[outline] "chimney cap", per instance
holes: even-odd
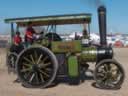
[[[98,11],[101,12],[102,11],[106,11],[106,7],[102,5],[98,7]]]

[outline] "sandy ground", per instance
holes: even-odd
[[[5,64],[5,56],[6,50],[4,49],[0,49],[0,96],[128,96],[128,64],[127,65],[128,59],[128,48],[116,48],[115,50],[114,48],[115,54],[115,58],[121,63],[125,70],[126,76],[125,81],[121,89],[119,90],[105,90],[96,88],[92,86],[92,82],[93,84],[94,80],[85,80],[85,82],[81,84],[74,86],[69,85],[67,84],[61,83],[56,86],[49,88],[45,89],[41,89],[37,88],[38,89],[28,88],[22,87],[20,83],[14,83],[13,81],[15,80],[16,76],[12,74],[8,74],[7,71]]]

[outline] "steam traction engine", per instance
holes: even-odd
[[[49,37],[47,33],[41,41],[37,43],[37,42],[32,44],[31,47],[26,48],[17,55],[17,58],[15,62],[15,68],[18,76],[22,84],[33,87],[40,87],[45,88],[51,85],[51,83],[56,81],[59,78],[67,78],[71,81],[77,81],[79,82],[81,78],[80,79],[81,71],[86,69],[88,69],[87,63],[90,62],[96,62],[95,68],[93,74],[94,72],[94,78],[96,82],[96,85],[101,88],[110,88],[108,89],[115,88],[120,88],[124,80],[124,71],[122,67],[117,61],[113,59],[113,50],[111,47],[107,46],[106,37],[106,9],[103,5],[98,8],[99,25],[100,37],[100,45],[98,46],[94,46],[94,45],[87,42],[88,38],[85,37],[87,36],[83,36],[83,38],[79,40],[67,41],[62,41],[61,39],[53,40],[55,39],[53,38],[58,36],[57,34],[54,36],[54,34],[50,35],[52,37]],[[76,22],[74,20],[73,22],[71,18],[68,18],[64,17],[63,22],[58,22],[60,21],[54,18],[52,19],[49,18],[49,24],[54,24],[58,25],[62,23],[66,23],[68,24],[71,20],[72,23],[84,22],[84,20],[80,21],[80,19],[76,18]],[[5,21],[7,22],[15,20],[15,22],[21,26],[24,26],[25,22],[22,17],[22,19],[6,19]],[[48,22],[44,21],[40,22],[38,22],[35,20],[32,21],[32,18],[29,18],[26,20],[30,19],[31,22],[35,24],[39,24],[43,23],[47,24]],[[48,38],[52,38],[51,42],[50,40],[49,42]],[[69,20],[65,22],[64,21],[65,19]]]

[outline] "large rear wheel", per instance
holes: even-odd
[[[16,63],[16,67],[17,73],[19,78],[23,84],[24,85],[28,87],[39,87],[44,88],[49,86],[53,81],[55,79],[58,68],[58,63],[56,58],[54,54],[48,49],[44,47],[31,47],[27,49],[26,49],[23,51],[22,52],[19,56]]]

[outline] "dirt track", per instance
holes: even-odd
[[[121,89],[119,90],[106,90],[98,89],[92,86],[93,80],[85,80],[85,82],[79,85],[73,86],[65,84],[59,84],[56,86],[50,88],[44,89],[38,89],[26,88],[20,85],[22,84],[18,83],[14,83],[13,81],[15,80],[16,76],[12,74],[8,74],[6,69],[5,62],[5,56],[6,51],[4,49],[0,49],[0,96],[128,96],[128,63],[127,65],[128,59],[128,48],[121,48],[119,49],[114,49],[115,53],[115,56],[118,61],[122,64],[125,70],[126,76],[125,81]]]

